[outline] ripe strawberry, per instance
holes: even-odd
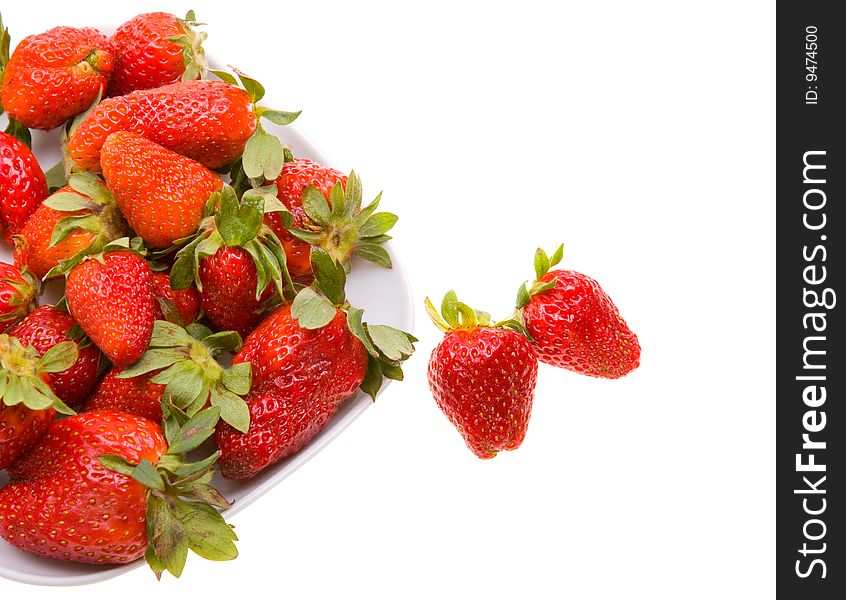
[[[18,322],[30,312],[35,306],[36,287],[37,283],[33,277],[26,269],[20,270],[16,266],[0,262],[0,331]]]
[[[115,410],[132,414],[143,417],[157,423],[162,421],[162,416],[161,402],[165,385],[150,382],[157,373],[156,371],[130,378],[122,378],[118,377],[124,370],[113,367],[100,382],[93,394],[85,401],[80,412],[90,412],[108,410]]]
[[[123,370],[114,369],[102,382],[97,392],[86,404],[86,410],[117,409],[161,421],[163,413],[162,402],[190,418],[208,405],[219,408],[222,419],[241,431],[247,431],[249,424],[249,412],[241,397],[249,391],[251,383],[251,368],[248,363],[224,368],[216,361],[223,351],[238,351],[242,344],[240,336],[233,331],[214,333],[204,326],[195,324],[186,329],[170,322],[156,321],[149,349],[133,366]]]
[[[391,267],[390,257],[380,245],[391,238],[387,234],[397,220],[396,215],[384,212],[374,214],[382,194],[368,206],[361,208],[361,181],[354,172],[349,176],[352,183],[348,188],[348,177],[341,172],[306,159],[297,159],[284,163],[281,173],[275,180],[278,198],[290,212],[272,212],[265,215],[265,221],[281,240],[287,256],[289,272],[296,277],[312,275],[309,258],[311,245],[321,246],[336,262],[346,263],[354,254],[387,268]],[[341,210],[333,209],[336,202],[340,203]]]
[[[315,288],[303,288],[292,304],[279,307],[246,339],[243,349],[233,358],[233,365],[251,363],[253,373],[253,388],[245,399],[250,410],[250,426],[246,435],[223,423],[218,424],[215,440],[221,452],[220,464],[223,476],[232,479],[251,478],[268,466],[300,450],[326,425],[340,406],[359,386],[375,398],[384,376],[402,379],[401,363],[413,352],[414,337],[390,327],[362,324],[362,309],[349,309],[348,313],[338,307],[345,306],[343,267],[334,264],[325,252],[317,249],[312,256],[316,271],[319,275]]]
[[[70,177],[69,184],[50,196],[35,211],[15,239],[15,263],[20,267],[25,267],[40,278],[51,278],[60,274],[54,270],[62,262],[87,254],[99,252],[108,243],[125,235],[127,227],[114,199],[102,182],[94,176],[87,173],[77,173]]]
[[[532,344],[542,362],[594,377],[614,379],[628,374],[639,366],[641,349],[637,337],[629,328],[611,299],[594,279],[580,273],[565,270],[549,271],[549,267],[557,265],[563,256],[563,245],[550,258],[539,248],[535,257],[536,280],[529,290],[523,284],[518,295],[517,306],[520,316],[533,340]]]
[[[0,470],[8,466],[46,431],[57,410],[65,414],[73,413],[54,393],[50,385],[50,376],[66,369],[77,360],[77,346],[71,342],[58,343],[42,355],[33,347],[7,334],[0,334]]]
[[[45,176],[34,155],[26,145],[8,134],[0,132],[0,228],[3,232],[7,241],[11,242],[12,236],[20,232],[31,215],[49,194]]]
[[[181,425],[175,421],[166,439],[158,425],[143,418],[115,411],[92,412],[53,422],[45,436],[32,449],[9,468],[11,483],[0,490],[0,535],[16,547],[40,556],[92,564],[126,564],[144,556],[158,577],[166,569],[178,577],[182,572],[189,548],[200,555],[217,561],[235,558],[234,533],[211,504],[222,507],[229,506],[225,499],[207,483],[212,477],[213,459],[191,464],[183,462],[184,453],[196,447],[210,434],[209,418],[217,419],[216,408]]]
[[[201,299],[199,293],[193,284],[187,288],[179,290],[172,289],[170,282],[170,272],[153,272],[153,293],[158,302],[156,313],[156,320],[165,320],[184,325],[190,324],[198,319],[201,308]]]
[[[166,249],[178,240],[192,235],[197,231],[211,193],[222,188],[221,178],[200,164],[133,133],[117,132],[109,135],[102,148],[101,163],[104,177],[128,223],[150,248]]]
[[[113,66],[113,58],[107,38],[93,28],[56,27],[40,34],[29,36],[19,43],[4,69],[0,97],[3,107],[13,119],[27,127],[46,130],[55,128],[74,116],[85,111],[106,88]]]
[[[140,90],[123,96],[105,99],[88,114],[71,135],[68,142],[69,156],[81,170],[100,171],[100,152],[109,135],[117,131],[129,131],[143,136],[171,150],[195,160],[212,169],[216,169],[235,160],[243,153],[247,141],[256,130],[256,119],[250,95],[242,89],[224,82],[199,80],[176,83],[149,90]]]
[[[77,346],[78,359],[65,370],[48,374],[47,381],[56,396],[70,406],[76,407],[90,394],[97,382],[99,374],[100,351],[92,344],[82,345],[73,330],[77,323],[69,313],[48,305],[35,308],[22,322],[9,330],[9,334],[43,354],[58,344],[64,342],[72,342]]]
[[[261,320],[268,300],[273,293],[274,287],[281,293],[285,288],[291,289],[293,285],[285,268],[285,259],[281,244],[269,227],[262,225],[265,197],[260,193],[245,193],[240,203],[231,186],[224,186],[221,192],[212,195],[208,206],[218,206],[213,219],[205,219],[197,236],[177,253],[177,258],[171,270],[171,284],[174,289],[186,289],[193,281],[200,293],[201,303],[207,319],[215,329],[236,331],[243,337]]]
[[[110,39],[115,55],[115,64],[108,90],[109,96],[120,96],[136,90],[160,87],[167,84],[201,78],[206,70],[205,55],[201,45],[207,34],[197,32],[192,28],[197,25],[194,14],[191,10],[184,20],[171,14],[160,12],[140,14],[121,25]]]
[[[153,330],[156,303],[152,291],[152,272],[148,264],[137,254],[129,250],[107,250],[104,254],[84,260],[72,268],[67,276],[66,295],[69,309],[83,330],[116,367],[125,367],[138,360],[147,349]]]
[[[426,307],[431,319],[446,334],[431,354],[428,369],[429,387],[439,407],[463,436],[468,447],[478,458],[491,459],[500,451],[517,449],[524,440],[530,416],[537,378],[538,363],[534,351],[524,335],[514,330],[498,326],[490,326],[489,316],[458,302],[454,292],[449,292],[444,299],[440,316],[427,298]]]

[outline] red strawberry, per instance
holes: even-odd
[[[150,248],[168,248],[178,240],[192,235],[197,231],[211,193],[222,188],[221,178],[197,162],[166,149],[134,133],[118,132],[109,135],[102,148],[101,163],[104,177],[128,223]]]
[[[27,220],[49,194],[44,174],[31,150],[23,143],[8,134],[0,132],[0,228],[4,233],[7,241],[11,241],[11,236],[20,232]]]
[[[98,252],[109,242],[124,236],[127,228],[114,199],[100,180],[87,173],[76,173],[70,179],[69,184],[56,192],[37,208],[15,239],[15,263],[20,267],[25,267],[40,278],[51,278],[60,274],[51,271],[63,261],[69,260],[76,256]]]
[[[444,297],[441,317],[427,298],[426,304],[427,310],[434,323],[447,333],[431,354],[428,369],[428,378],[431,391],[439,407],[463,436],[468,447],[478,458],[487,459],[494,458],[499,451],[517,449],[524,440],[530,416],[537,378],[538,363],[534,351],[524,335],[508,328],[489,325],[489,315],[478,312],[457,300],[453,291]]]
[[[174,323],[156,321],[149,349],[133,366],[123,370],[113,370],[102,382],[97,392],[86,404],[86,410],[117,409],[161,421],[163,413],[162,400],[167,407],[173,407],[191,418],[208,405],[219,408],[222,419],[242,431],[247,431],[249,424],[249,412],[241,397],[249,392],[251,381],[251,369],[249,363],[223,368],[216,360],[222,352],[239,350],[242,344],[240,336],[234,332],[213,333],[207,328],[198,324],[191,326],[189,331]]]
[[[73,413],[54,393],[50,385],[50,376],[66,369],[77,360],[77,346],[71,342],[57,344],[42,356],[34,347],[6,334],[0,334],[0,469],[4,469],[10,464],[46,431],[57,410],[67,414]]]
[[[0,261],[0,331],[18,322],[24,317],[35,307],[36,281],[24,268],[23,272],[15,266]]]
[[[106,88],[113,66],[113,58],[108,40],[94,28],[56,27],[46,32],[25,38],[19,43],[4,70],[0,95],[3,107],[13,119],[27,127],[46,130],[55,128],[74,116],[85,111]]]
[[[181,290],[173,290],[170,284],[170,272],[153,272],[153,293],[158,302],[156,320],[166,320],[185,325],[192,323],[198,319],[201,308],[201,301],[199,293],[193,285]],[[167,311],[171,318],[165,315]]]
[[[89,171],[100,171],[100,152],[109,135],[117,131],[129,131],[143,136],[171,150],[195,160],[212,169],[216,169],[235,160],[243,153],[247,141],[256,130],[256,119],[250,95],[242,89],[224,82],[199,80],[176,83],[158,88],[133,92],[124,96],[106,99],[96,106],[79,125],[70,137],[68,144],[69,155],[79,168]]]
[[[217,418],[216,409],[183,424],[174,423],[167,440],[157,423],[114,410],[88,413],[53,422],[45,436],[32,449],[9,468],[11,483],[0,490],[0,535],[16,547],[39,556],[92,564],[126,564],[144,556],[158,577],[166,569],[176,576],[181,575],[189,548],[204,557],[217,561],[235,558],[234,533],[207,501],[223,508],[229,503],[206,483],[212,476],[213,461],[191,464],[183,462],[183,454],[207,438],[210,423]]]
[[[206,69],[205,56],[201,45],[207,34],[196,32],[193,28],[196,24],[193,10],[183,20],[171,14],[160,12],[141,14],[121,25],[110,39],[115,55],[115,64],[108,90],[108,96],[118,96],[137,90],[160,87],[167,84],[201,78]]]
[[[518,296],[518,307],[539,359],[546,363],[590,376],[614,379],[628,374],[639,366],[641,349],[637,337],[629,328],[611,299],[594,279],[574,271],[547,271],[550,267],[558,264],[563,256],[563,246],[560,246],[551,259],[539,248],[535,258],[536,280],[529,290],[523,285]]]
[[[68,313],[46,304],[35,309],[22,321],[10,330],[9,334],[17,338],[25,345],[32,346],[42,355],[58,344],[64,342],[72,342],[77,346],[78,358],[73,364],[65,370],[48,374],[47,381],[54,393],[67,404],[74,407],[79,405],[91,392],[98,380],[100,352],[92,343],[80,348],[77,339],[72,339],[73,329],[77,324],[73,317]]]
[[[90,257],[72,268],[67,276],[66,295],[69,309],[83,330],[108,358],[119,368],[127,366],[138,360],[147,349],[153,330],[156,306],[152,291],[152,271],[143,258],[128,250],[114,250],[97,257]]]
[[[129,378],[118,378],[123,369],[112,368],[100,382],[94,393],[83,405],[81,411],[86,412],[109,410],[115,410],[132,414],[143,417],[157,423],[162,421],[161,399],[166,385],[154,383],[150,381],[158,372],[154,371],[140,376]]]
[[[217,424],[216,441],[221,452],[220,464],[223,477],[235,479],[251,478],[268,466],[300,450],[326,425],[342,403],[360,387],[375,397],[384,376],[402,379],[400,365],[413,351],[413,337],[390,327],[363,324],[361,309],[349,309],[349,315],[338,307],[345,306],[343,267],[334,264],[325,252],[318,250],[313,253],[314,270],[320,275],[315,288],[303,288],[292,304],[279,307],[245,340],[244,347],[233,359],[233,365],[250,362],[253,373],[253,388],[245,399],[250,410],[250,426],[246,435],[223,423]]]
[[[280,174],[275,180],[278,197],[290,213],[272,212],[265,215],[264,219],[281,240],[287,256],[289,270],[294,277],[312,275],[309,259],[311,245],[321,246],[337,262],[346,263],[354,254],[388,268],[391,266],[390,257],[380,245],[391,238],[386,234],[398,220],[394,214],[384,212],[373,214],[378,206],[381,194],[368,206],[361,208],[361,181],[354,172],[350,175],[353,185],[348,188],[348,177],[341,172],[306,159],[297,159],[285,163]],[[330,210],[336,201],[342,203],[343,211]],[[292,220],[291,224],[284,223],[285,218]]]
[[[216,329],[236,331],[244,337],[261,319],[266,310],[266,303],[275,289],[280,291],[293,286],[285,267],[285,259],[281,244],[269,227],[263,225],[264,197],[260,194],[246,193],[239,203],[233,189],[228,185],[210,198],[209,205],[218,205],[213,219],[205,219],[196,238],[181,249],[171,270],[171,284],[174,289],[185,289],[194,283],[200,293],[202,307],[210,324]]]

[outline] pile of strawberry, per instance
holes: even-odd
[[[218,511],[229,503],[211,484],[216,469],[226,478],[246,479],[306,446],[359,387],[374,398],[385,378],[402,379],[401,363],[411,355],[415,338],[389,326],[365,323],[362,310],[347,303],[344,290],[353,255],[390,268],[390,257],[382,246],[397,217],[377,210],[379,198],[363,207],[360,178],[295,156],[260,120],[286,126],[300,114],[259,106],[265,88],[246,74],[207,70],[195,17],[154,13],[135,16],[108,38],[93,28],[60,27],[22,39],[10,56],[9,34],[0,20],[0,100],[10,124],[0,136],[0,224],[5,242],[14,245],[14,265],[0,264],[0,469],[5,469],[11,482],[0,490],[0,535],[16,547],[46,557],[98,564],[128,563],[144,556],[155,573],[181,574],[189,550],[212,561],[234,559],[236,536]],[[44,173],[30,149],[31,129],[47,131],[61,126],[62,161]],[[64,287],[65,295],[54,307],[36,302],[46,282]]]
[[[536,251],[534,264],[536,279],[519,287],[514,313],[507,318],[492,325],[490,314],[476,310],[459,301],[453,291],[446,293],[439,313],[430,300],[426,299],[426,309],[433,323],[446,334],[431,354],[428,369],[429,385],[437,404],[462,435],[469,449],[479,458],[491,459],[499,452],[519,448],[525,437],[531,413],[539,361],[591,377],[619,379],[639,367],[641,350],[637,336],[631,330],[608,295],[593,278],[572,270],[549,270],[562,261],[564,248],[561,244],[550,257],[542,248]]]

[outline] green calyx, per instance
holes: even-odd
[[[178,240],[178,244],[186,244],[176,253],[176,259],[171,270],[170,281],[172,289],[184,289],[195,283],[198,290],[203,291],[199,275],[199,266],[202,258],[213,255],[222,247],[242,247],[251,255],[257,270],[256,299],[260,299],[269,284],[273,282],[281,298],[293,296],[294,285],[287,268],[286,256],[280,240],[268,226],[263,223],[263,214],[285,209],[277,199],[275,185],[251,190],[244,193],[240,200],[231,186],[225,184],[221,191],[212,193],[207,204],[207,217],[201,222],[198,234],[191,240]]]
[[[256,105],[265,96],[265,88],[260,82],[233,68],[235,75],[225,71],[211,70],[217,77],[229,84],[242,87],[252,98],[256,120],[256,131],[247,141],[240,163],[244,173],[253,183],[253,187],[261,187],[266,180],[272,181],[278,177],[286,160],[292,160],[290,150],[275,136],[267,132],[261,124],[262,118],[280,126],[289,125],[300,115],[302,111],[282,111]]]
[[[166,407],[163,429],[168,445],[168,450],[155,465],[146,459],[137,464],[132,464],[120,455],[104,455],[99,457],[100,462],[107,468],[136,480],[147,488],[146,523],[148,542],[145,558],[158,579],[166,570],[176,577],[180,576],[184,568],[189,550],[206,559],[217,561],[231,560],[237,557],[236,534],[217,509],[227,509],[231,504],[211,483],[219,451],[195,462],[187,462],[185,454],[196,449],[211,436],[220,417],[220,409],[216,407],[206,408],[189,417],[179,411],[170,412]]]
[[[50,247],[56,246],[76,230],[86,230],[96,235],[88,246],[50,270],[44,278],[48,279],[65,274],[85,257],[102,252],[106,246],[127,235],[128,228],[114,197],[102,181],[96,176],[86,172],[79,172],[71,175],[67,182],[74,192],[57,192],[45,199],[44,204],[56,211],[70,213],[84,211],[84,214],[71,215],[61,220],[55,225],[50,242]]]
[[[371,396],[374,400],[385,378],[403,380],[402,364],[414,351],[414,345],[418,340],[412,334],[384,325],[371,325],[363,321],[364,310],[350,306],[345,296],[346,273],[344,267],[332,260],[328,253],[316,246],[311,253],[311,264],[315,279],[314,284],[300,289],[294,298],[291,307],[291,315],[303,329],[319,329],[329,324],[341,309],[346,315],[346,323],[351,333],[361,341],[369,355],[366,375],[360,387],[366,393]]]
[[[381,199],[381,191],[374,201],[362,208],[362,187],[360,178],[353,170],[348,177],[346,189],[338,181],[332,189],[328,201],[318,189],[310,185],[303,189],[302,206],[310,221],[302,228],[286,227],[291,234],[302,241],[321,248],[337,263],[347,265],[351,257],[355,255],[385,268],[392,268],[391,258],[382,245],[392,237],[386,234],[398,220],[397,215],[386,212],[376,212]]]
[[[194,28],[205,24],[196,21],[195,11],[189,10],[184,19],[177,18],[177,22],[183,33],[167,38],[172,42],[180,46],[185,69],[181,77],[181,81],[189,81],[204,78],[208,70],[208,66],[202,45],[207,37],[207,33],[198,31]]]
[[[556,283],[555,279],[545,282],[538,281],[547,274],[550,268],[559,264],[563,257],[564,245],[560,244],[556,249],[551,257],[541,248],[537,248],[534,259],[534,266],[536,278],[531,285],[527,287],[527,281],[523,283],[518,291],[516,303],[518,311],[528,304],[531,299],[531,297],[554,287]]]
[[[0,314],[0,328],[5,328],[5,324],[15,323],[27,315],[35,306],[35,298],[37,294],[37,280],[24,266],[21,270],[22,280],[16,279],[3,279],[2,282],[12,288],[13,292],[5,304],[11,309],[8,313]]]
[[[0,403],[10,406],[21,404],[32,410],[42,410],[52,407],[61,414],[72,415],[76,413],[57,397],[49,386],[41,377],[46,374],[65,371],[75,363],[78,357],[78,348],[74,342],[66,341],[55,345],[42,356],[31,346],[24,347],[18,339],[7,334],[0,334]]]
[[[481,327],[491,327],[511,329],[531,340],[531,337],[520,318],[513,316],[508,319],[491,324],[491,314],[486,312],[474,309],[468,305],[458,300],[455,292],[451,290],[445,294],[442,301],[440,313],[429,298],[424,301],[427,314],[438,329],[444,332],[455,330],[471,330]]]
[[[238,351],[243,344],[239,333],[231,331],[212,333],[210,329],[200,324],[193,324],[185,328],[166,321],[156,321],[148,350],[137,362],[119,374],[117,378],[131,378],[155,371],[160,371],[150,380],[154,383],[165,385],[162,403],[168,406],[169,411],[192,418],[208,405],[218,408],[221,419],[240,431],[246,433],[250,424],[249,410],[242,397],[248,393],[251,385],[251,366],[249,362],[241,363],[225,368],[216,360],[223,351]]]

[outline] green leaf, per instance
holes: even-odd
[[[178,290],[187,289],[193,283],[195,278],[194,259],[192,255],[188,254],[178,257],[171,268],[170,277],[170,284],[173,290]]]
[[[564,244],[560,244],[554,252],[550,260],[550,266],[554,266],[560,263],[563,258],[564,248]]]
[[[182,326],[167,321],[159,320],[155,320],[150,343],[151,347],[177,347],[191,344],[194,340],[185,330]]]
[[[245,174],[252,179],[261,178],[268,180],[274,180],[281,172],[284,162],[284,149],[280,140],[275,136],[267,133],[259,128],[248,140],[242,156],[242,163]]]
[[[220,456],[220,451],[217,451],[201,460],[193,463],[186,463],[178,460],[176,465],[173,469],[169,469],[178,477],[183,478],[193,475],[213,465]]]
[[[427,314],[438,329],[444,332],[448,331],[452,327],[441,315],[437,310],[431,300],[427,297],[425,300],[424,304]]]
[[[377,358],[370,357],[364,378],[360,385],[360,389],[369,395],[374,402],[383,382],[383,377],[380,362]]]
[[[313,221],[319,225],[324,226],[328,225],[330,220],[330,207],[325,197],[317,188],[312,185],[308,185],[303,190],[301,198],[303,210]]]
[[[384,268],[392,268],[392,261],[387,251],[380,245],[372,243],[362,242],[364,243],[359,243],[355,250],[354,254],[364,259],[374,263]]]
[[[359,176],[353,171],[351,171],[345,188],[346,202],[346,217],[351,218],[359,212],[362,200],[362,185]]]
[[[211,353],[215,355],[222,351],[230,351],[237,352],[242,346],[242,338],[236,331],[222,331],[205,337],[202,342]]]
[[[302,111],[289,112],[270,109],[263,107],[259,107],[256,111],[259,117],[265,118],[277,125],[284,126],[288,125],[295,121]]]
[[[63,212],[71,212],[81,210],[96,210],[97,206],[89,199],[74,192],[57,192],[45,199],[44,204],[52,209]]]
[[[186,358],[174,350],[167,348],[154,348],[146,351],[139,360],[118,374],[115,378],[122,379],[133,378],[148,373],[166,368]]]
[[[200,556],[208,560],[221,561],[231,560],[237,557],[238,553],[233,541],[238,540],[232,529],[218,512],[204,504],[194,503],[184,503],[188,508],[181,517],[188,535],[189,545],[191,550]]]
[[[345,210],[346,200],[343,187],[339,180],[332,188],[330,192],[331,215],[333,220],[341,220],[345,214]]]
[[[60,161],[45,172],[45,176],[48,188],[51,193],[67,185],[67,175],[64,162]]]
[[[164,483],[155,466],[144,457],[137,466],[132,470],[131,477],[143,485],[149,488],[159,490],[164,490]]]
[[[196,323],[189,324],[186,328],[186,332],[194,339],[200,341],[213,334],[211,329],[204,325],[200,323],[194,322]]]
[[[403,360],[412,354],[414,349],[405,334],[401,331],[391,327],[383,325],[368,325],[367,330],[373,343],[381,352],[386,357],[391,360],[396,361]]]
[[[518,290],[516,301],[516,306],[518,309],[522,308],[528,304],[530,300],[530,296],[526,286],[526,282],[524,282]]]
[[[398,219],[397,215],[386,212],[381,212],[371,215],[359,230],[359,238],[368,238],[378,236],[384,234],[394,226]]]
[[[404,377],[401,367],[397,365],[390,363],[386,361],[380,361],[380,364],[383,375],[386,378],[398,381],[402,381]]]
[[[297,320],[300,326],[305,329],[318,329],[325,326],[335,317],[337,310],[330,300],[310,287],[304,287],[297,295],[292,303],[291,312],[292,316]]]
[[[75,172],[69,178],[68,183],[73,190],[95,202],[100,205],[104,205],[112,200],[111,196],[104,186],[102,181],[90,173],[84,172]]]
[[[359,308],[350,308],[347,312],[347,324],[352,334],[360,340],[371,356],[378,357],[379,352],[371,340],[363,324],[363,316],[364,310]]]
[[[136,467],[122,456],[114,454],[106,454],[98,457],[99,462],[106,468],[121,474],[131,477]]]
[[[533,296],[550,289],[554,288],[557,281],[554,277],[551,281],[545,282],[536,281],[528,291],[529,296]]]
[[[249,410],[244,400],[240,397],[224,388],[212,388],[210,394],[211,405],[220,409],[220,418],[233,427],[243,433],[247,433],[249,429],[250,419],[250,415]]]
[[[236,78],[231,74],[225,71],[219,70],[210,70],[210,72],[217,76],[220,79],[228,84],[237,86],[238,84]]]
[[[220,416],[220,410],[214,406],[199,412],[187,422],[175,433],[174,438],[168,450],[168,454],[182,454],[196,448],[211,436],[218,421]]]
[[[345,297],[346,274],[343,265],[336,264],[325,250],[318,247],[311,249],[310,260],[315,279],[315,284],[318,288],[328,299],[333,305],[340,305],[344,303]]]
[[[29,129],[17,121],[11,118],[9,118],[8,124],[5,130],[6,133],[20,141],[28,147],[31,147],[32,143],[31,136]]]
[[[223,372],[222,381],[223,386],[232,393],[240,395],[244,395],[248,393],[250,389],[252,381],[252,370],[250,362],[236,363]]]
[[[445,295],[442,301],[441,308],[441,314],[444,320],[449,324],[450,328],[461,328],[461,323],[459,317],[459,312],[457,307],[458,301],[457,296],[454,290],[450,290]]]
[[[55,226],[51,238],[49,247],[53,247],[64,239],[77,228],[94,232],[98,232],[100,228],[100,220],[98,216],[94,214],[71,216],[61,220]]]
[[[238,76],[244,88],[250,95],[255,103],[259,102],[265,96],[265,90],[261,83],[254,79],[248,76],[240,70],[233,68],[233,70]]]
[[[38,362],[36,370],[37,373],[56,373],[65,371],[73,365],[78,360],[78,348],[75,342],[69,341],[65,341],[57,344],[51,348],[42,356]]]
[[[180,576],[185,564],[189,547],[187,532],[178,516],[172,512],[167,502],[152,493],[148,496],[146,517],[147,523],[148,539],[156,560],[176,577]],[[148,558],[148,562],[153,568],[154,563]]]
[[[230,507],[231,503],[216,489],[207,483],[199,482],[191,482],[184,485],[180,485],[180,493],[183,495],[222,509]]]
[[[536,250],[534,261],[534,267],[537,279],[539,279],[548,272],[550,265],[550,261],[546,253],[541,247]]]
[[[249,196],[245,194],[239,202],[233,189],[226,185],[221,196],[219,209],[215,215],[215,222],[219,233],[227,247],[242,246],[247,242],[255,238],[262,224],[263,209],[264,199],[260,196]],[[202,252],[207,253],[203,248]]]

